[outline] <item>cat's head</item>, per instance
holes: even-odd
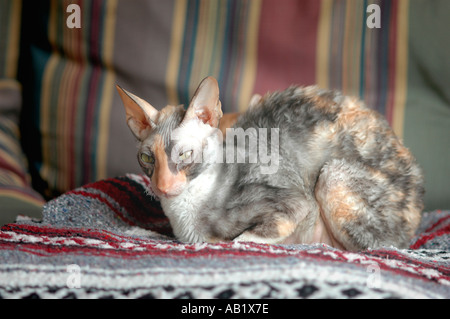
[[[158,197],[173,197],[179,195],[185,188],[189,180],[196,177],[199,173],[203,165],[205,148],[208,140],[216,138],[219,122],[222,116],[221,103],[219,99],[219,89],[217,81],[213,77],[208,77],[201,82],[194,95],[186,111],[183,106],[167,106],[159,111],[144,100],[118,86],[117,88],[125,107],[127,124],[139,142],[138,161],[143,170],[151,179],[153,193]]]

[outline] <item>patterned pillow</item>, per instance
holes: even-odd
[[[27,162],[21,150],[18,124],[17,126],[18,113],[20,105],[20,97],[19,84],[11,80],[0,80],[0,206],[0,225],[5,223],[14,221],[16,214],[26,214],[35,217],[39,217],[44,203],[43,198],[35,191],[31,187],[31,179],[27,172]]]
[[[68,11],[68,1],[24,1],[23,38],[20,79],[24,86],[23,139],[35,187],[48,198],[92,181],[139,171],[135,156],[134,141],[124,121],[124,112],[119,98],[114,89],[115,82],[148,100],[160,109],[167,104],[187,104],[198,82],[207,75],[214,75],[219,81],[224,111],[244,110],[252,94],[281,89],[294,83],[303,85],[316,84],[325,87],[342,89],[345,93],[360,96],[370,107],[382,112],[424,167],[427,183],[426,209],[450,208],[450,197],[446,185],[450,175],[447,162],[450,157],[447,138],[450,134],[450,99],[445,84],[449,83],[450,65],[446,56],[450,49],[450,43],[447,39],[449,2],[444,0],[429,2],[415,0],[403,1],[326,1],[268,0],[248,1],[135,0],[131,2],[114,0],[71,1],[78,6]],[[80,29],[67,22],[76,19],[79,7]]]
[[[15,79],[17,75],[21,17],[21,1],[1,1],[0,6],[0,225],[14,221],[17,214],[25,214],[36,217],[40,217],[44,201],[40,195],[31,188],[31,179],[27,172],[27,162],[22,152],[19,135],[19,115],[21,104],[21,90],[20,85]]]

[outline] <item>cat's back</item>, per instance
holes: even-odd
[[[285,159],[284,163],[293,162],[309,175],[312,181],[316,179],[320,169],[325,163],[334,159],[344,159],[350,162],[358,162],[380,171],[390,176],[394,180],[402,180],[405,176],[414,177],[414,184],[422,184],[421,172],[413,156],[396,135],[384,117],[376,111],[370,109],[359,99],[344,95],[338,91],[321,89],[316,86],[299,87],[294,86],[285,90],[266,94],[259,102],[243,114],[235,126],[245,129],[252,127],[257,128],[278,128],[280,137],[280,156]]]
[[[267,93],[259,102],[244,113],[235,125],[235,127],[241,127],[245,129],[249,127],[262,128],[278,127],[284,129],[300,130],[299,129],[307,130],[324,121],[333,122],[341,110],[341,104],[345,97],[338,91],[320,89],[315,86],[301,87],[293,86],[283,91],[278,91],[271,93]]]
[[[350,157],[356,160],[371,161],[373,165],[382,158],[373,158],[376,154],[386,156],[395,149],[399,153],[403,152],[405,156],[412,157],[395,134],[383,116],[377,112],[366,107],[362,101],[356,98],[344,95],[338,91],[321,89],[316,86],[300,87],[293,86],[283,91],[266,94],[259,103],[246,112],[234,126],[245,128],[276,128],[280,130],[281,141],[287,147],[300,147],[302,152],[311,153],[316,153],[324,152],[333,157]]]
[[[234,180],[227,199],[227,211],[232,211],[239,207],[251,207],[250,212],[256,211],[265,212],[271,204],[276,210],[287,203],[294,204],[287,210],[303,217],[311,212],[327,212],[327,222],[337,220],[333,227],[333,236],[338,236],[352,229],[358,234],[347,243],[350,250],[388,244],[405,246],[417,227],[423,205],[423,175],[413,156],[396,135],[382,115],[368,108],[359,99],[342,95],[339,91],[325,90],[314,87],[292,87],[286,90],[267,94],[240,117],[235,126],[258,134],[260,139],[265,128],[268,134],[272,128],[279,129],[279,140],[269,140],[271,147],[275,141],[279,157],[274,174],[264,175],[260,169],[261,162],[228,165],[229,170],[234,172]],[[314,218],[303,221],[299,228],[314,224]],[[303,242],[302,231],[294,236],[298,242]]]

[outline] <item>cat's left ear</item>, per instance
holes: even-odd
[[[121,86],[115,85],[118,91],[124,105],[126,113],[126,120],[128,125],[130,129],[137,139],[142,141],[148,134],[151,130],[155,128],[155,124],[158,117],[159,111],[152,106],[144,100],[120,87]]]
[[[223,114],[221,108],[221,103],[219,99],[219,88],[218,83],[216,79],[212,77],[207,77],[201,82],[194,95],[184,117],[183,122],[191,119],[196,118],[200,119],[203,123],[208,124],[213,127],[218,127],[220,119],[221,119]]]

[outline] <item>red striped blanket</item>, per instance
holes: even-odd
[[[43,221],[33,221],[22,218],[13,224],[5,225],[0,232],[0,298],[450,298],[450,211],[425,212],[417,235],[412,241],[409,249],[400,250],[393,247],[359,252],[345,252],[323,245],[267,245],[248,243],[187,244],[176,241],[172,236],[170,226],[158,203],[146,194],[147,177],[138,175],[127,175],[90,184],[65,194],[47,204],[43,210]]]

